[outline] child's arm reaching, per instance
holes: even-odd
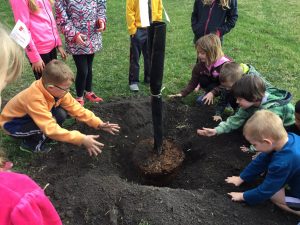
[[[170,98],[177,98],[182,97],[182,94],[180,93],[176,94],[173,94],[167,96]]]
[[[226,182],[230,184],[234,184],[236,186],[240,186],[244,181],[238,176],[230,176],[232,177],[227,177],[225,180]],[[234,201],[244,201],[243,192],[231,192],[227,194],[230,196],[231,196],[231,200]]]
[[[216,135],[217,133],[216,129],[208,128],[203,127],[202,129],[198,129],[197,132],[198,135],[201,136],[206,136],[208,137]]]
[[[108,123],[110,122],[103,122],[105,123],[101,123],[98,128],[103,130],[109,133],[114,135],[118,133],[119,133],[120,128],[118,124]]]
[[[89,153],[90,156],[94,155],[96,156],[102,152],[102,148],[104,147],[104,144],[99,142],[96,139],[100,136],[98,135],[86,135],[84,138],[82,143],[85,147]]]

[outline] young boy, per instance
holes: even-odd
[[[32,83],[32,85],[18,94],[9,101],[4,108],[0,116],[0,125],[10,136],[23,139],[20,149],[33,152],[42,151],[47,152],[49,150],[45,144],[47,137],[52,139],[77,145],[84,145],[91,156],[93,155],[97,156],[101,151],[104,145],[96,140],[100,135],[85,135],[75,130],[70,131],[61,127],[61,125],[68,114],[77,119],[96,129],[101,129],[112,134],[119,132],[119,128],[118,124],[112,124],[108,122],[104,123],[101,119],[97,117],[90,111],[81,106],[71,95],[69,91],[71,85],[74,80],[73,74],[70,68],[62,62],[57,60],[53,60],[47,64],[43,71],[42,78]]]
[[[230,104],[230,105],[235,112],[238,108],[238,104],[236,103],[236,99],[233,94],[231,90],[232,87],[234,83],[242,78],[242,76],[247,75],[259,76],[263,79],[267,87],[267,88],[272,86],[266,81],[264,79],[256,69],[251,65],[247,64],[242,64],[244,63],[239,64],[235,62],[229,62],[225,64],[222,66],[219,77],[220,85],[212,90],[211,93],[214,97],[220,96],[219,100],[216,106],[215,116],[213,116],[213,120],[216,121],[222,121],[222,117],[221,117],[227,105]]]
[[[294,124],[286,129],[288,130],[286,131],[294,133],[300,136],[300,100],[296,102],[295,107],[295,124]]]
[[[135,92],[139,91],[138,82],[139,84],[139,60],[142,52],[144,59],[144,82],[149,84],[150,80],[150,59],[148,53],[148,28],[153,21],[162,21],[162,0],[126,0],[126,18],[128,31],[130,35],[130,55],[129,78],[129,87],[131,91]]]
[[[244,182],[252,182],[264,172],[267,171],[264,181],[257,187],[242,193],[243,192],[232,192],[228,193],[231,197],[233,201],[246,201],[249,205],[257,204],[269,199],[280,208],[300,216],[300,211],[291,208],[291,207],[300,209],[300,137],[292,133],[287,133],[280,118],[272,112],[265,110],[259,110],[246,123],[243,130],[244,135],[247,140],[256,147],[257,151],[261,152],[242,172],[239,176],[226,177],[225,182],[239,186]]]
[[[228,117],[226,121],[222,122],[216,127],[212,129],[208,128],[198,129],[197,134],[201,136],[213,136],[217,134],[228,133],[242,126],[246,121],[250,117],[258,110],[263,109],[267,109],[272,111],[280,117],[283,121],[284,126],[287,127],[294,124],[294,108],[290,101],[292,97],[290,93],[286,91],[271,87],[267,89],[265,83],[263,79],[257,76],[245,75],[239,80],[234,84],[232,88],[234,96],[237,98],[237,102],[240,108],[233,116]]]

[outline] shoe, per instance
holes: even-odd
[[[51,147],[48,146],[43,143],[45,142],[39,143],[37,144],[29,141],[25,139],[23,139],[21,144],[20,146],[20,150],[29,153],[33,153],[40,152],[47,153],[51,151]]]
[[[206,93],[205,94],[198,96],[196,100],[196,103],[201,106],[202,105],[204,105],[203,98],[205,97]]]
[[[130,90],[134,92],[138,92],[139,90],[138,84],[134,83],[130,85],[129,86]]]
[[[81,104],[82,107],[84,104],[84,99],[81,97],[77,97],[76,100],[77,101]]]
[[[96,96],[94,92],[86,92],[85,97],[88,101],[96,103],[103,102],[103,99],[100,97]]]

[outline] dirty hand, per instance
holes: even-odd
[[[222,117],[217,115],[216,115],[214,116],[213,117],[213,121],[217,121],[215,122],[219,121],[222,121]]]
[[[176,94],[171,95],[173,94],[167,96],[170,98],[177,98],[182,97],[182,94],[180,93]]]
[[[240,147],[241,151],[244,152],[249,153],[249,148],[243,145],[243,146]]]
[[[110,122],[104,122],[106,123],[101,123],[98,128],[103,130],[111,134],[116,135],[114,134],[119,133],[120,128],[118,124],[108,123]]]
[[[232,177],[228,177],[224,180],[229,184],[234,184],[236,186],[240,186],[244,181],[238,176],[230,176]]]
[[[87,40],[87,36],[82,34],[79,34],[76,39],[76,43],[80,45],[85,45],[85,41]]]
[[[94,155],[96,156],[102,152],[102,148],[104,147],[104,144],[101,143],[96,140],[99,136],[100,135],[86,135],[84,138],[82,143],[85,147],[89,153],[90,156]]]
[[[60,54],[62,59],[65,60],[67,59],[67,54],[63,48],[62,46],[58,46],[57,48]]]
[[[197,134],[200,136],[206,136],[208,137],[216,135],[217,132],[216,129],[208,128],[204,128],[203,126],[203,129],[197,129]]]
[[[202,102],[203,100],[204,104],[211,105],[209,104],[213,104],[213,102],[214,96],[212,92],[207,93],[205,96],[204,95]]]
[[[243,192],[229,192],[231,193],[227,193],[230,197],[231,195],[231,200],[234,201],[239,201],[237,202],[241,201],[244,201],[243,194]]]
[[[45,64],[42,59],[37,62],[33,63],[32,64],[32,70],[38,73],[42,73],[43,70],[45,66]]]

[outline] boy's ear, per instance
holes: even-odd
[[[266,138],[262,140],[264,141],[263,142],[266,144],[273,145],[273,141],[270,139]]]

